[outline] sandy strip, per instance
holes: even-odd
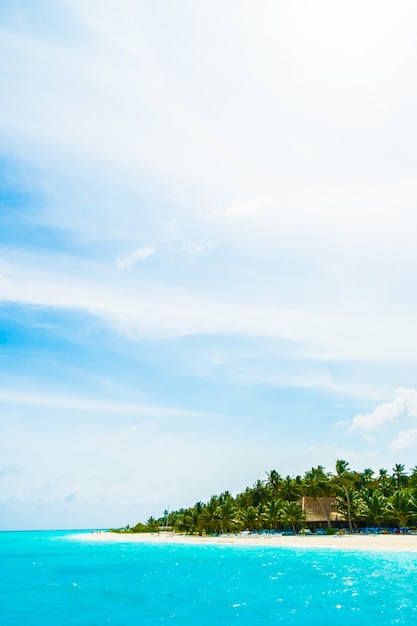
[[[108,532],[75,534],[68,538],[97,543],[129,543],[174,544],[225,545],[290,548],[326,548],[371,551],[406,551],[417,552],[417,535],[347,535],[319,536],[312,535],[300,536],[269,536],[265,535],[257,536],[232,536],[206,537],[166,534],[121,534]]]

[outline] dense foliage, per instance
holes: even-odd
[[[211,497],[207,503],[198,502],[192,507],[164,513],[160,519],[149,518],[146,524],[141,523],[123,530],[130,532],[156,532],[162,527],[171,528],[178,532],[189,534],[215,534],[239,532],[245,529],[251,531],[281,529],[287,527],[294,531],[306,526],[305,513],[301,504],[303,496],[310,496],[320,504],[321,498],[331,498],[344,521],[343,525],[352,532],[357,526],[370,526],[405,527],[417,521],[417,465],[407,474],[404,465],[396,464],[390,475],[386,469],[380,469],[377,475],[370,467],[360,472],[352,471],[346,461],[340,460],[336,463],[335,473],[326,472],[323,466],[314,467],[301,476],[283,478],[276,470],[269,471],[265,480],[257,480],[253,486],[233,497],[229,491]],[[330,527],[332,522],[328,519],[326,524]]]

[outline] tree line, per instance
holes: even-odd
[[[295,531],[306,526],[306,513],[302,505],[303,495],[312,498],[320,505],[323,498],[330,498],[348,530],[352,533],[358,525],[367,526],[407,527],[417,520],[417,466],[407,473],[403,464],[396,464],[391,473],[381,468],[377,474],[369,467],[360,472],[350,469],[348,462],[338,459],[334,473],[328,472],[320,465],[305,472],[303,476],[283,477],[275,470],[268,471],[266,479],[258,481],[234,497],[228,490],[213,496],[206,503],[198,502],[190,507],[163,513],[160,518],[150,517],[145,524],[141,522],[132,527],[128,526],[118,532],[157,532],[162,528],[170,528],[178,532],[188,534],[215,534],[234,533],[244,531],[281,530],[287,527]],[[331,530],[332,522],[327,518],[326,524]]]

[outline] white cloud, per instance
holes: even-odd
[[[120,255],[116,260],[116,264],[119,269],[131,269],[135,265],[138,260],[143,260],[148,258],[155,253],[155,249],[150,246],[145,246],[136,249],[129,253],[124,255]]]
[[[417,391],[410,389],[400,388],[396,390],[395,397],[393,401],[379,405],[371,413],[356,415],[351,424],[350,430],[353,431],[357,430],[362,431],[375,431],[380,430],[391,424],[395,424],[417,420]]]
[[[389,445],[389,449],[395,452],[410,448],[417,444],[417,428],[413,428],[415,429],[404,430],[400,432],[395,440]]]

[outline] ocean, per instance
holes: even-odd
[[[45,626],[76,625],[147,625],[171,624],[175,626],[207,625],[224,626],[232,624],[246,625],[331,626],[417,624],[417,554],[409,552],[367,552],[330,549],[306,549],[226,545],[197,545],[93,542],[77,541],[69,531],[46,532],[0,532],[0,624]]]

